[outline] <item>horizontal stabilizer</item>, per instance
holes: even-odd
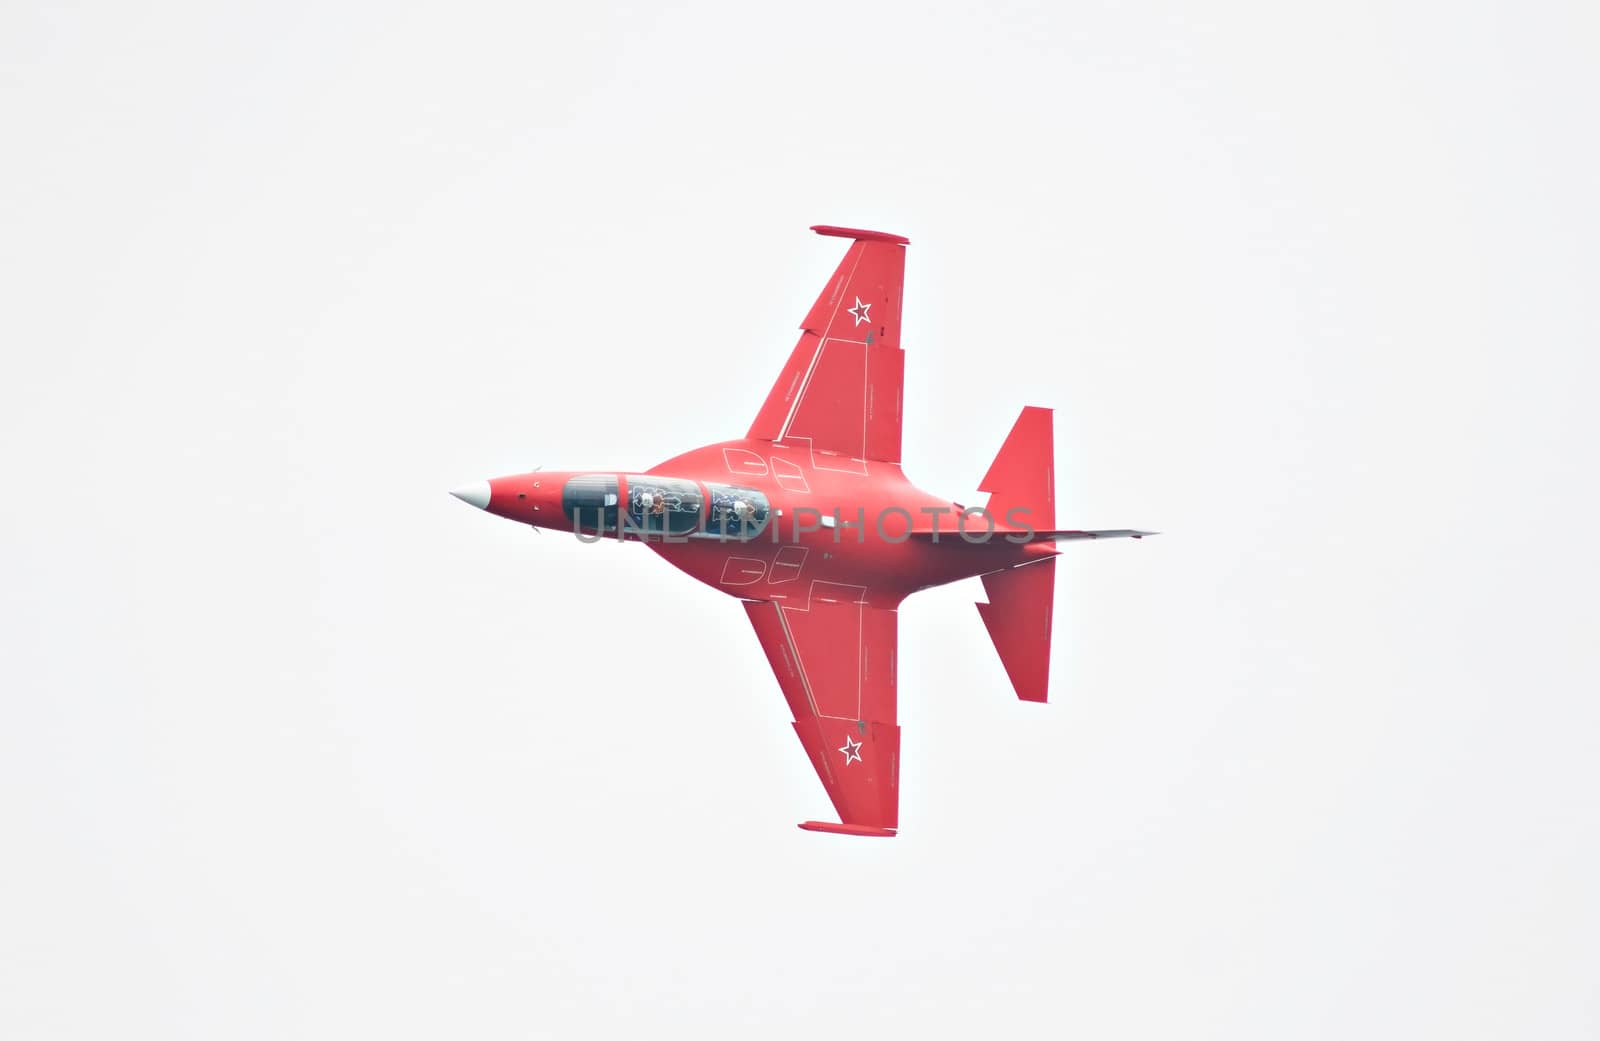
[[[1041,561],[982,576],[982,581],[990,602],[976,605],[1018,697],[1025,701],[1046,702],[1048,695],[1055,561],[1053,556]]]
[[[979,486],[979,490],[991,493],[986,508],[999,524],[1011,529],[1026,527],[1049,530],[1055,524],[1055,499],[1053,483],[1053,415],[1049,409],[1030,406],[1024,408]]]
[[[1082,539],[1115,538],[1124,537],[1138,539],[1159,534],[1159,532],[1130,529],[1110,529],[1106,530],[1056,530],[1035,532],[1032,541],[1064,541]]]

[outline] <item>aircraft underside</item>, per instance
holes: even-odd
[[[1044,703],[1048,692],[1055,556],[1061,541],[1151,534],[1137,530],[1075,531],[1055,528],[1052,415],[1046,408],[1024,409],[978,489],[990,494],[983,506],[969,507],[916,490],[900,469],[904,371],[899,327],[906,239],[882,233],[818,226],[817,232],[854,241],[803,322],[801,336],[745,437],[685,452],[642,474],[601,471],[540,472],[503,477],[456,490],[457,497],[505,518],[583,538],[639,541],[692,577],[741,601],[794,719],[796,733],[841,821],[806,821],[803,829],[888,837],[898,830],[900,731],[897,721],[897,606],[918,589],[982,575],[988,601],[978,609],[1019,699]]]

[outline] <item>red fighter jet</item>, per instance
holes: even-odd
[[[897,831],[901,731],[896,721],[897,607],[912,592],[980,575],[989,600],[977,607],[1019,698],[1042,703],[1047,699],[1055,558],[1060,541],[1154,534],[1135,530],[1058,530],[1055,526],[1052,412],[1025,407],[978,489],[990,493],[986,507],[969,508],[916,488],[902,472],[903,354],[901,346],[901,299],[907,238],[879,232],[816,225],[813,231],[854,241],[804,320],[798,342],[744,437],[688,451],[641,473],[598,471],[537,472],[497,478],[454,490],[455,497],[517,523],[571,531],[581,538],[639,541],[693,578],[741,600],[794,717],[794,727],[842,822],[802,822],[805,830],[888,837]]]

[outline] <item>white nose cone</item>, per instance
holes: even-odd
[[[453,496],[480,509],[486,509],[490,503],[491,495],[490,484],[486,481],[480,481],[457,488],[451,492]]]

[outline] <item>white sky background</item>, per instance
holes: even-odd
[[[1597,13],[1585,4],[1113,5],[954,10],[857,4],[656,6],[122,5],[8,3],[0,14],[0,412],[6,490],[0,559],[0,1035],[18,1038],[668,1037],[1579,1038],[1600,1034],[1600,672],[1595,663],[1597,377]],[[476,513],[445,493],[470,480],[533,468],[636,468],[745,430],[845,244],[806,231],[820,221],[906,233],[907,472],[924,487],[966,501],[1023,404],[1054,406],[1062,524],[1162,529],[1161,539],[1068,546],[1059,577],[1052,706],[1017,704],[963,584],[914,597],[901,612],[902,837],[876,842],[802,833],[795,822],[832,814],[741,609],[636,547],[586,546]]]

